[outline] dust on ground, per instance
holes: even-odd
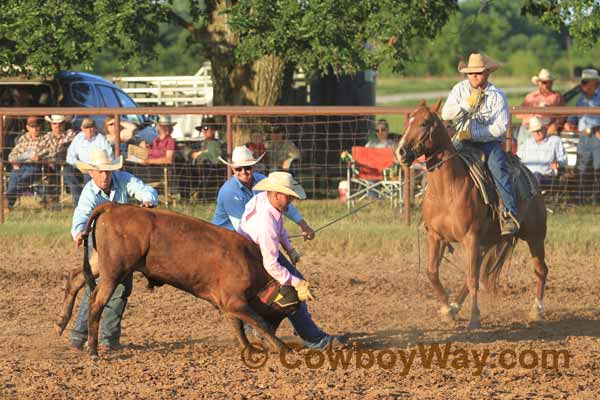
[[[306,254],[299,268],[318,288],[318,300],[310,303],[311,313],[325,331],[333,334],[348,333],[352,344],[363,352],[358,365],[355,356],[346,367],[333,368],[329,358],[302,351],[289,355],[284,361],[297,367],[285,367],[277,354],[270,354],[264,366],[255,370],[242,363],[240,350],[233,340],[229,326],[211,304],[166,286],[150,291],[145,288],[145,280],[137,273],[123,324],[122,351],[102,355],[94,362],[87,355],[68,352],[67,332],[58,338],[53,330],[62,301],[63,273],[81,264],[80,252],[63,245],[9,244],[7,237],[0,240],[0,314],[0,398],[36,399],[43,398],[97,398],[108,399],[161,398],[366,398],[475,399],[600,398],[600,311],[598,307],[598,248],[585,257],[573,259],[564,249],[548,252],[550,270],[545,302],[546,317],[543,322],[528,324],[527,315],[533,301],[535,277],[522,243],[503,274],[501,297],[493,301],[486,294],[481,295],[482,329],[471,331],[466,329],[470,306],[468,300],[455,323],[445,323],[439,318],[438,307],[432,295],[422,261],[420,268],[415,254],[376,259],[356,255],[346,258]],[[450,292],[456,293],[464,277],[458,257],[442,266],[442,279]],[[448,342],[451,354],[445,368],[434,363],[427,368],[419,352],[439,347],[442,352]],[[560,357],[557,369],[541,367],[542,351],[568,351],[569,363]],[[297,341],[288,322],[277,333],[287,341]],[[477,370],[474,357],[488,352],[487,365]],[[416,354],[411,369],[402,367],[412,351]],[[512,368],[499,367],[501,356],[506,356],[503,364]]]

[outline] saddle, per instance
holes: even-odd
[[[500,205],[500,196],[490,171],[486,165],[486,161],[484,153],[479,149],[464,142],[457,154],[467,167],[471,178],[475,184],[485,204],[489,206],[494,214],[498,212]],[[521,162],[517,156],[507,152],[506,157],[510,176],[517,203],[532,198],[538,191],[538,185],[537,180],[528,168]]]

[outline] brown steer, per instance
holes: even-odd
[[[222,311],[235,330],[236,336],[242,346],[250,346],[243,329],[242,321],[248,324],[268,340],[274,349],[279,350],[286,345],[273,334],[281,319],[275,318],[256,301],[256,294],[265,287],[270,278],[262,265],[262,257],[258,246],[236,233],[197,219],[166,210],[150,209],[108,202],[96,207],[87,224],[84,235],[87,249],[87,235],[91,232],[94,237],[98,265],[91,266],[84,250],[84,266],[73,271],[67,279],[62,315],[57,325],[57,332],[61,335],[71,317],[75,299],[79,290],[87,283],[93,289],[89,298],[88,341],[90,355],[97,355],[98,326],[103,308],[110,298],[117,284],[134,271],[139,271],[154,285],[168,284],[208,301]],[[99,276],[99,283],[96,287],[94,278]],[[268,324],[263,317],[270,319]]]

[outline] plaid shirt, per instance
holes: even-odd
[[[29,133],[25,133],[18,138],[15,147],[11,151],[8,158],[9,162],[14,163],[19,163],[30,162],[33,155],[36,154],[42,157],[48,150],[43,136],[39,136],[35,138],[32,138]]]
[[[77,133],[70,129],[65,132],[59,138],[55,137],[51,131],[46,134],[43,138],[47,151],[43,158],[47,160],[56,161],[64,161],[66,158],[66,154],[68,146]]]

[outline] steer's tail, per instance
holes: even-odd
[[[91,267],[89,260],[88,243],[89,236],[90,232],[94,235],[94,247],[96,247],[95,233],[96,221],[100,216],[102,214],[109,209],[114,206],[114,203],[108,202],[95,207],[87,223],[85,230],[83,234],[84,251],[83,262],[83,273],[88,287],[92,290],[96,287],[96,283],[92,272]]]

